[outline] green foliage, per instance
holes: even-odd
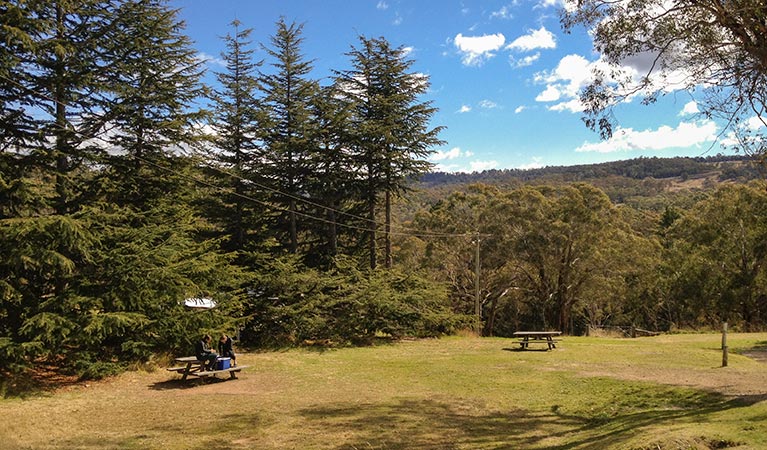
[[[250,302],[252,316],[245,333],[245,339],[263,345],[279,345],[300,344],[306,341],[328,340],[341,345],[348,343],[367,343],[377,336],[396,338],[408,336],[437,336],[453,332],[467,322],[466,318],[451,312],[444,287],[416,274],[393,271],[362,271],[355,267],[353,261],[340,259],[333,270],[321,273],[313,269],[304,268],[293,258],[285,258],[275,261],[263,269]]]
[[[443,183],[442,187],[408,198],[412,179],[425,173],[441,127],[428,125],[436,109],[422,98],[429,80],[414,72],[406,51],[381,38],[362,38],[348,54],[351,66],[323,88],[312,76],[312,62],[301,54],[303,26],[279,20],[263,72],[253,60],[248,29],[225,38],[227,71],[217,74],[222,89],[211,92],[200,83],[203,68],[175,12],[165,0],[86,0],[75,2],[4,2],[0,19],[0,77],[7,81],[0,94],[0,372],[20,372],[45,359],[90,379],[109,376],[160,351],[186,355],[202,333],[243,330],[244,339],[258,345],[295,345],[322,340],[339,345],[368,343],[377,338],[440,336],[475,324],[476,282],[485,334],[507,334],[519,328],[557,328],[577,334],[588,326],[629,323],[654,328],[711,325],[724,318],[746,329],[767,326],[766,228],[767,200],[758,186],[725,187],[712,192],[709,183],[757,176],[741,158],[647,158],[605,165],[423,177],[421,187]],[[207,160],[179,152],[197,147],[204,118],[217,132]],[[212,297],[219,305],[211,310],[192,310],[182,305],[185,297]],[[383,241],[387,270],[362,270],[362,266],[374,267]],[[213,98],[213,116],[195,106],[201,97]],[[697,182],[702,188],[671,193],[682,182]],[[391,233],[403,224],[428,233]],[[494,184],[459,186],[479,179]]]
[[[339,73],[335,82],[350,115],[351,149],[362,177],[362,196],[367,204],[368,249],[371,269],[375,269],[377,264],[376,231],[372,225],[376,223],[377,205],[383,199],[384,213],[385,266],[390,269],[392,262],[392,239],[389,232],[392,222],[391,210],[392,198],[407,190],[409,179],[427,172],[432,165],[424,159],[434,152],[432,148],[443,143],[438,136],[443,127],[430,128],[429,122],[436,110],[429,102],[421,102],[419,97],[429,89],[428,76],[409,72],[414,61],[407,58],[405,47],[394,48],[385,38],[369,38],[359,36],[359,45],[348,53],[353,68]]]
[[[594,70],[594,80],[581,92],[581,100],[585,107],[584,121],[590,128],[598,130],[603,138],[610,137],[616,124],[612,109],[634,95],[642,94],[644,104],[653,104],[659,96],[672,91],[685,90],[695,99],[704,117],[720,117],[739,138],[738,147],[759,154],[764,152],[764,132],[757,127],[746,126],[747,121],[761,116],[767,106],[767,60],[764,55],[767,39],[764,31],[765,5],[761,0],[739,0],[733,1],[707,0],[669,3],[662,0],[616,2],[607,0],[577,0],[561,16],[566,31],[578,25],[587,28],[593,39],[596,50],[610,66]],[[623,66],[627,60],[652,54],[653,61],[639,76],[629,73]],[[686,74],[683,82],[670,75],[676,71]]]
[[[473,311],[476,300],[475,245],[467,238],[472,235],[480,238],[480,297],[485,334],[507,335],[518,329],[555,328],[571,332],[579,332],[589,325],[598,325],[615,318],[626,319],[625,304],[634,292],[629,283],[648,282],[656,267],[659,248],[653,241],[634,233],[619,211],[600,190],[584,183],[564,187],[528,187],[507,191],[480,185],[471,187],[468,194],[455,193],[415,222],[426,229],[439,229],[453,234],[464,233],[466,237],[430,239],[424,263],[434,268],[435,274],[451,284],[454,309],[467,313]]]
[[[714,326],[720,321],[725,320],[748,329],[763,326],[767,320],[767,273],[765,269],[767,262],[767,221],[767,198],[763,186],[755,185],[724,186],[690,210],[674,224],[669,233],[672,238],[672,246],[669,252],[669,262],[675,267],[671,285],[679,305],[677,312],[679,321]]]

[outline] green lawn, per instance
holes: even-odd
[[[242,354],[238,363],[250,365],[237,380],[205,383],[196,380],[179,383],[180,376],[160,369],[153,372],[130,372],[114,379],[37,396],[0,400],[0,449],[208,449],[215,448],[284,449],[673,449],[718,448],[767,449],[767,364],[738,353],[767,344],[767,334],[730,334],[729,367],[722,368],[719,334],[687,334],[634,339],[567,337],[555,351],[519,351],[512,339],[455,337],[436,340],[407,341],[391,345],[322,351],[304,350]]]

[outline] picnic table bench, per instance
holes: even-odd
[[[210,376],[214,377],[218,374],[229,373],[231,379],[236,379],[236,372],[239,372],[243,369],[249,367],[240,365],[220,370],[205,371],[204,367],[205,361],[198,360],[195,356],[189,356],[187,357],[183,357],[175,358],[175,362],[186,365],[175,367],[167,368],[167,370],[183,374],[181,380],[186,380],[189,375],[190,375],[202,378]]]
[[[513,336],[519,338],[519,344],[521,345],[521,349],[525,350],[528,349],[531,343],[538,343],[547,344],[549,350],[556,348],[556,342],[558,342],[562,339],[555,339],[555,337],[561,335],[561,331],[518,331],[513,333]]]

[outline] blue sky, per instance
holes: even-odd
[[[447,127],[440,137],[447,142],[432,157],[436,170],[469,172],[490,169],[529,168],[596,163],[647,156],[708,156],[724,151],[717,139],[722,127],[697,115],[697,107],[691,96],[684,92],[669,92],[656,105],[642,106],[637,98],[615,110],[620,127],[611,141],[602,141],[582,124],[577,93],[588,81],[591,68],[600,61],[585,30],[579,29],[570,34],[563,33],[558,19],[563,0],[500,0],[490,1],[448,0],[171,0],[171,6],[180,9],[180,16],[187,24],[187,32],[211,71],[221,71],[220,54],[224,47],[221,37],[232,33],[231,21],[238,19],[244,28],[253,28],[253,42],[268,44],[279,18],[304,24],[304,56],[315,61],[313,77],[327,80],[333,70],[349,69],[349,57],[344,54],[358,43],[358,36],[385,37],[392,45],[405,47],[415,62],[413,70],[430,76],[431,90],[424,98],[440,110],[433,118],[433,124]],[[634,61],[627,70],[641,70],[643,61]],[[256,59],[266,58],[265,52],[257,47]]]

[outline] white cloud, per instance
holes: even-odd
[[[389,7],[388,2],[387,4],[384,0],[380,0],[376,6],[377,9],[382,10],[387,10]]]
[[[584,111],[585,109],[579,98],[573,98],[573,99],[550,106],[548,110],[560,112],[563,111],[568,111],[574,113],[578,113]]]
[[[415,51],[415,48],[411,46],[407,46],[402,48],[403,54],[403,56],[407,56],[411,54]]]
[[[533,157],[531,162],[517,167],[518,169],[525,170],[536,169],[544,167],[542,163],[542,158],[538,157]]]
[[[454,163],[446,163],[446,161],[450,161],[462,158],[469,158],[474,156],[473,151],[464,151],[459,148],[461,147],[455,147],[446,151],[438,151],[432,154],[430,158],[431,162],[435,163],[434,170],[444,172],[467,172],[476,171],[475,166],[480,167],[479,170],[483,170],[486,165],[497,164],[493,161],[488,163],[484,162],[476,163],[473,162],[469,163],[472,169],[467,169],[465,165]]]
[[[473,153],[469,151],[462,151],[459,147],[455,147],[447,151],[437,151],[430,156],[430,160],[434,162],[439,161],[456,159],[462,157],[469,157],[473,155]]]
[[[200,51],[197,55],[197,59],[206,63],[206,64],[210,64],[217,65],[222,67],[226,67],[226,62],[221,58],[215,57]]]
[[[559,90],[568,94],[568,96],[573,97],[577,95],[579,90],[590,82],[592,78],[592,69],[596,63],[589,62],[587,59],[580,55],[575,54],[571,54],[562,58],[553,72],[548,75],[546,82],[551,83],[560,83],[565,88]]]
[[[512,56],[510,58],[510,63],[517,68],[526,67],[530,66],[541,57],[540,53],[536,53],[536,54],[524,57],[524,58],[517,60]]]
[[[543,102],[560,102],[547,108],[550,110],[561,111],[582,112],[584,108],[579,99],[579,91],[592,80],[592,70],[603,63],[599,61],[591,62],[582,56],[575,54],[571,54],[562,58],[554,70],[535,73],[534,82],[546,85],[546,89],[536,97],[536,101]]]
[[[765,126],[765,122],[767,121],[767,118],[763,117],[755,116],[750,117],[745,123],[745,125],[748,129],[752,131],[756,131]]]
[[[514,112],[516,113],[514,114],[518,114],[524,111],[527,107],[523,105],[521,105],[517,107]]]
[[[561,95],[559,88],[553,85],[548,85],[545,91],[541,92],[536,98],[535,100],[541,102],[549,102],[556,101],[560,99]]]
[[[760,147],[765,137],[764,136],[767,118],[762,118],[758,116],[753,116],[738,125],[736,129],[729,131],[725,137],[720,140],[721,146],[750,147],[756,145]]]
[[[483,100],[479,102],[479,106],[484,109],[494,109],[498,107],[498,104],[490,100],[486,99]]]
[[[470,106],[466,105],[462,105],[460,109],[456,112],[461,113],[467,113],[471,111],[472,109]]]
[[[717,126],[712,120],[698,122],[681,122],[675,129],[665,125],[655,130],[636,131],[630,128],[618,128],[609,140],[593,143],[586,142],[574,151],[578,152],[590,152],[607,153],[637,150],[662,150],[672,148],[684,148],[698,146],[706,142],[714,142],[717,138]]]
[[[480,172],[486,170],[494,169],[499,166],[497,161],[492,160],[490,161],[474,161],[470,163],[470,172]]]
[[[495,52],[504,46],[505,39],[504,35],[500,33],[489,35],[467,37],[459,33],[454,39],[454,44],[463,55],[463,64],[469,66],[477,66],[481,65],[487,60],[495,56]]]
[[[679,114],[680,116],[684,116],[697,114],[700,112],[698,108],[697,102],[693,101],[691,101],[686,104],[685,105],[683,109]]]
[[[533,30],[528,34],[520,37],[511,42],[506,48],[522,51],[529,51],[540,48],[547,49],[552,49],[556,48],[556,43],[554,35],[543,27],[537,30]]]
[[[497,11],[492,12],[490,15],[491,18],[509,19],[513,18],[513,14],[512,16],[509,6],[503,6]]]

